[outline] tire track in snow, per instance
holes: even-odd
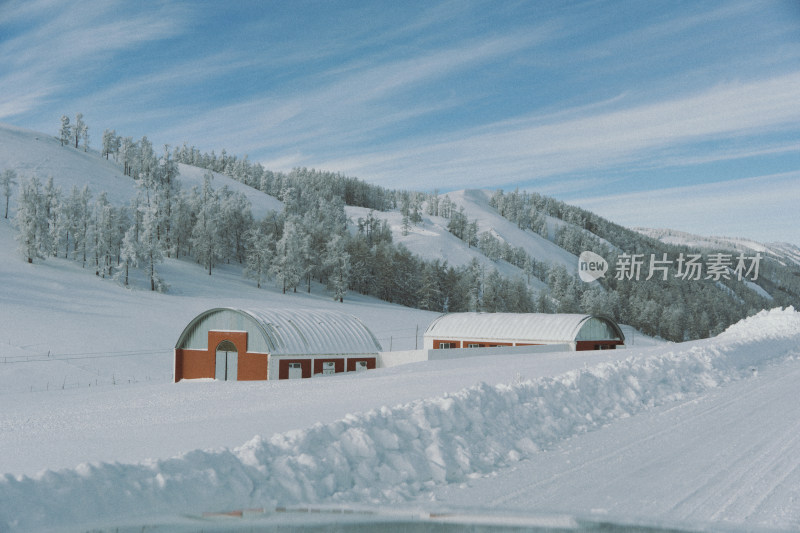
[[[488,480],[484,486],[479,479],[465,490],[498,495],[487,500],[489,505],[589,512],[598,509],[627,516],[639,514],[674,521],[715,522],[721,521],[779,527],[800,525],[796,502],[800,496],[800,409],[794,407],[800,372],[800,362],[789,361],[779,367],[767,369],[757,378],[730,383],[696,399],[661,409],[651,417],[640,420],[634,418],[613,424],[607,439],[598,441],[590,433],[568,441],[569,448],[549,450],[496,479],[507,479],[502,492]],[[615,443],[610,452],[594,455],[591,450],[608,450],[607,443]],[[458,499],[458,492],[451,491],[444,496]],[[636,500],[634,504],[619,503],[621,499]]]
[[[756,381],[748,391],[719,404],[718,412],[744,411],[743,407],[758,397],[758,406],[770,405],[764,413],[761,409],[751,411],[747,419],[769,415],[769,424],[763,418],[759,422],[772,431],[760,431],[756,437],[740,448],[727,466],[708,479],[694,491],[675,505],[670,511],[678,515],[689,518],[698,516],[711,521],[728,520],[742,521],[763,515],[767,500],[776,493],[787,478],[798,473],[798,461],[796,453],[800,448],[800,419],[786,427],[786,413],[773,407],[786,399],[779,391],[785,391],[800,380],[800,369],[795,369],[766,382]],[[694,417],[699,420],[711,412]],[[740,420],[730,425],[742,425]],[[717,510],[709,514],[709,509]]]
[[[530,503],[531,493],[546,486],[554,484],[560,479],[567,477],[577,472],[596,465],[613,462],[621,462],[627,453],[650,443],[660,440],[663,436],[675,433],[690,422],[685,419],[677,419],[661,425],[653,432],[630,441],[620,447],[615,447],[608,452],[565,470],[555,473],[544,479],[538,479],[517,489],[489,501],[491,506],[510,503],[523,498]],[[704,397],[697,397],[691,396],[682,400],[676,405],[663,409],[658,415],[660,419],[668,420],[669,415],[691,408],[697,411],[692,414],[693,418],[709,417],[730,407],[751,396],[758,394],[758,390],[752,390],[745,393],[744,397],[736,397],[707,404]],[[694,348],[690,351],[695,352]]]

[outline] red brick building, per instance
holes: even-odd
[[[184,379],[212,378],[220,380],[257,380],[302,378],[375,368],[381,346],[369,329],[356,317],[343,313],[307,309],[249,310],[229,308],[216,308],[201,313],[186,326],[175,346],[175,383]]]

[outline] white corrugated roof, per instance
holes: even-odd
[[[430,324],[425,333],[425,337],[441,339],[480,339],[500,341],[513,341],[572,342],[576,340],[600,340],[599,334],[605,339],[614,338],[625,339],[617,325],[608,318],[583,314],[508,313],[451,313],[440,317]],[[582,334],[581,330],[585,328],[593,330]]]
[[[207,344],[207,330],[248,330],[248,350],[256,352],[267,352],[272,355],[361,354],[372,354],[381,351],[381,346],[369,329],[357,318],[349,314],[330,311],[303,309],[251,309],[217,308],[202,313],[187,326],[175,348],[198,348]]]

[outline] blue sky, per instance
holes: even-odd
[[[106,128],[137,139],[146,134],[156,145],[186,143],[203,150],[245,155],[275,171],[304,166],[336,171],[391,188],[445,191],[466,188],[528,189],[580,205],[627,226],[669,227],[698,233],[800,242],[800,4],[797,0],[753,1],[432,1],[374,2],[298,1],[206,2],[13,0],[0,3],[0,121],[56,135],[61,114],[83,113],[96,148]]]

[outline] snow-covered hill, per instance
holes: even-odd
[[[49,177],[53,177],[55,184],[67,195],[74,185],[81,189],[87,184],[94,195],[106,191],[109,202],[118,206],[129,204],[136,194],[135,181],[124,174],[120,165],[114,162],[113,157],[108,161],[95,150],[84,151],[70,146],[61,146],[60,141],[53,136],[0,123],[0,172],[7,169],[15,170],[19,177],[37,176],[43,184]],[[276,199],[244,185],[222,174],[214,173],[213,188],[218,189],[227,186],[232,192],[243,192],[251,203],[254,216],[261,217],[269,211],[282,209],[282,204]],[[195,186],[202,187],[204,170],[181,164],[179,168],[182,187],[188,190]],[[10,200],[13,207],[15,194]]]
[[[447,228],[449,220],[439,216],[422,215],[422,222],[410,227],[404,236],[401,212],[371,212],[376,219],[387,221],[391,227],[394,241],[403,245],[413,253],[427,260],[447,261],[448,265],[457,267],[467,265],[474,259],[486,267],[496,269],[503,275],[509,277],[526,277],[521,269],[504,261],[492,261],[476,248],[469,246],[449,232]],[[455,205],[463,209],[468,220],[477,222],[478,233],[489,232],[501,242],[506,242],[513,247],[523,249],[531,256],[544,263],[564,266],[568,272],[577,272],[577,257],[537,234],[523,230],[497,213],[489,204],[489,192],[484,190],[462,190],[445,193]],[[347,215],[354,221],[368,216],[369,209],[357,207],[346,207]],[[529,284],[536,290],[544,289],[546,284],[532,277]],[[557,224],[553,218],[551,224]]]

